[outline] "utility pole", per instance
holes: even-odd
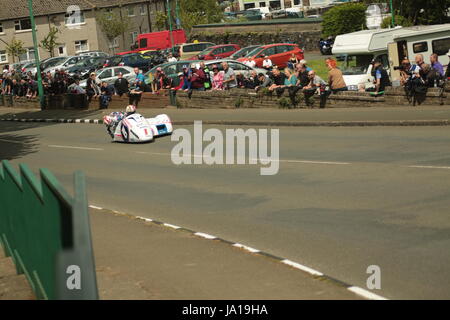
[[[172,49],[172,53],[174,53],[174,41],[173,37],[172,20],[171,15],[170,4],[169,0],[166,0],[167,4],[168,19],[169,25],[170,34]]]
[[[390,8],[392,20],[391,25],[392,23],[392,27],[395,27],[395,14],[393,8],[393,0],[390,0]]]
[[[181,22],[179,12],[179,4],[178,0],[174,0],[176,1],[176,19],[177,29],[181,29]]]
[[[35,57],[37,72],[38,87],[38,91],[40,102],[41,110],[44,106],[44,92],[43,88],[42,81],[40,66],[40,59],[38,47],[37,42],[36,27],[34,17],[32,0],[28,0],[29,11],[31,24],[32,28],[32,33],[34,48],[35,54],[34,52]]]

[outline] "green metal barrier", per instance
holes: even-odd
[[[83,173],[78,171],[74,175],[74,198],[70,196],[51,173],[46,169],[40,169],[40,182],[26,165],[20,164],[20,174],[16,172],[8,161],[3,160],[0,169],[0,243],[4,248],[6,256],[11,256],[19,274],[24,273],[38,299],[98,299],[98,293],[89,221],[87,200]]]

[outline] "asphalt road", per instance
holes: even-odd
[[[345,282],[366,288],[367,266],[376,265],[381,268],[381,289],[373,292],[388,298],[409,299],[450,298],[450,127],[298,128],[280,128],[280,170],[276,176],[260,176],[260,165],[173,165],[169,154],[175,144],[170,137],[161,138],[152,144],[132,145],[110,143],[102,125],[75,124],[3,123],[0,127],[0,158],[13,159],[13,163],[25,162],[35,171],[41,167],[49,168],[68,189],[72,190],[72,172],[81,169],[86,173],[91,204],[160,220],[241,243],[301,263]]]

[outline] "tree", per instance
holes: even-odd
[[[156,19],[155,26],[160,30],[166,30],[167,28],[167,22],[168,18],[166,13],[161,11],[158,11],[156,14]]]
[[[26,53],[26,49],[23,47],[24,43],[24,42],[20,40],[16,40],[14,36],[6,47],[6,49],[7,53],[13,57],[13,63],[15,62],[15,58],[16,56],[18,59],[21,54]]]
[[[101,11],[97,14],[96,18],[98,25],[99,23],[100,28],[106,36],[107,40],[111,45],[116,38],[130,29],[130,19],[127,17],[121,17],[114,12]],[[115,48],[112,48],[113,53]]]
[[[412,21],[411,21],[404,17],[403,16],[395,15],[394,19],[396,27],[397,26],[408,27],[413,25]],[[392,18],[391,17],[387,17],[385,18],[384,18],[381,24],[381,28],[388,28],[391,26],[392,22]]]
[[[58,37],[57,34],[60,33],[59,29],[56,27],[51,27],[49,32],[40,43],[40,47],[46,50],[50,55],[52,58],[54,55],[54,50],[57,46],[61,44],[57,42]]]
[[[441,24],[449,22],[450,20],[448,15],[450,11],[450,0],[393,0],[393,8],[396,16],[399,15],[412,22],[413,25],[423,24],[427,25],[432,24]],[[373,0],[364,0],[365,4],[373,3]]]
[[[347,4],[338,5],[332,8],[323,15],[322,32],[324,37],[331,36],[336,36],[342,34],[358,31],[366,28],[366,18],[365,13],[366,9],[366,5],[359,3],[345,3]]]
[[[181,0],[180,3],[180,18],[182,25],[183,29],[190,33],[193,26],[200,24],[217,23],[221,21],[223,17],[223,11],[218,4],[216,0]]]

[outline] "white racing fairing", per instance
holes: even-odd
[[[168,135],[174,132],[170,118],[165,114],[159,115],[154,118],[145,118],[141,115],[137,113],[122,117],[122,113],[115,112],[108,116],[105,116],[103,120],[108,132],[112,138],[114,142],[140,143],[153,141],[154,137]]]
[[[168,115],[164,114],[162,114],[152,118],[148,118],[146,119],[150,126],[155,137],[161,136],[168,135],[172,134],[173,130],[173,128],[171,120]]]

